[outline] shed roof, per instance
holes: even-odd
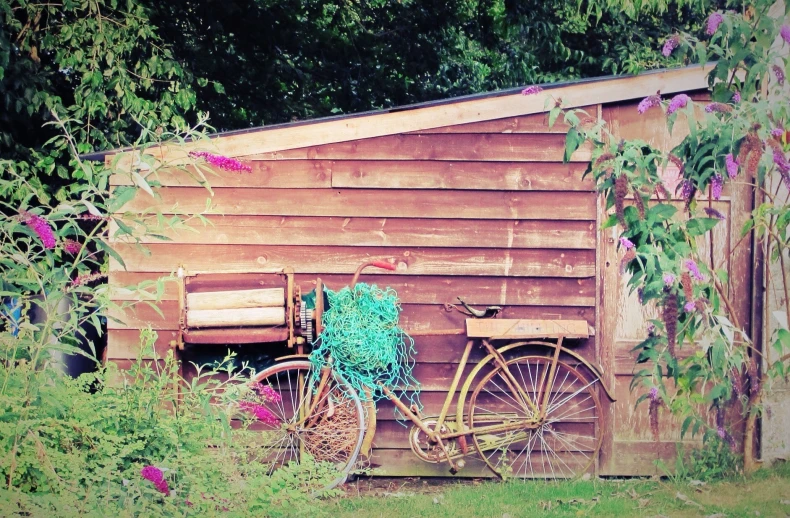
[[[519,88],[453,98],[349,115],[335,116],[226,132],[213,135],[210,143],[203,141],[189,142],[183,146],[166,146],[150,148],[145,151],[169,162],[185,157],[189,151],[198,149],[207,150],[227,156],[252,158],[278,151],[423,130],[445,126],[470,123],[547,112],[547,96],[562,101],[563,107],[570,108],[623,101],[647,96],[659,92],[663,95],[702,89],[708,86],[708,76],[713,64],[648,71],[637,75],[600,77],[541,85],[544,91],[538,95],[523,96]],[[85,155],[85,159],[100,160],[132,149],[119,149]]]

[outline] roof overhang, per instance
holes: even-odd
[[[154,156],[163,163],[175,164],[184,161],[191,150],[204,150],[230,157],[250,157],[290,149],[314,146],[430,129],[446,126],[541,113],[553,107],[553,100],[562,100],[562,107],[569,108],[611,103],[640,98],[659,92],[663,95],[708,88],[708,74],[715,64],[671,69],[663,69],[630,76],[618,76],[586,80],[579,82],[542,85],[543,91],[537,94],[526,96],[520,94],[520,90],[511,90],[489,94],[469,96],[349,116],[333,117],[218,134],[209,140],[193,141],[177,146],[161,146],[148,148],[143,152]],[[102,160],[131,150],[122,149],[88,155],[83,158]]]

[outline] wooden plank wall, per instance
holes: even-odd
[[[473,305],[505,305],[504,318],[580,318],[595,324],[596,276],[596,198],[591,179],[581,180],[591,153],[587,148],[578,151],[570,164],[562,164],[566,128],[559,124],[549,129],[545,115],[539,114],[269,153],[251,158],[252,173],[219,173],[210,179],[214,192],[212,203],[220,214],[208,216],[213,225],[196,232],[169,232],[172,242],[150,241],[147,253],[132,245],[115,243],[128,269],[113,261],[110,275],[115,301],[130,297],[121,287],[172,272],[181,264],[189,270],[274,270],[293,265],[302,288],[311,288],[318,275],[333,289],[347,284],[357,264],[372,258],[392,261],[398,271],[366,275],[363,281],[395,287],[403,304],[402,322],[406,329],[443,329],[463,326],[463,316],[443,309],[459,295]],[[157,349],[164,352],[177,327],[177,290],[171,285],[159,307],[165,318],[144,307],[118,316],[125,323],[110,322],[107,358],[124,366],[135,356],[140,327],[150,324],[160,332]],[[437,414],[463,349],[464,337],[439,338],[416,339],[417,363],[415,374],[422,384],[422,400],[426,415]],[[421,463],[408,449],[408,428],[395,422],[391,403],[379,404],[379,430],[373,462],[386,475],[449,475],[445,466]],[[164,186],[158,206],[165,211],[199,212],[205,208],[208,191],[199,187],[184,173],[160,174]],[[125,208],[142,210],[155,202],[143,192]],[[592,338],[576,348],[590,360],[598,359]],[[461,473],[468,476],[491,475],[475,460]]]

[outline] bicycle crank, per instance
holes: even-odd
[[[423,461],[431,463],[440,463],[449,461],[444,451],[437,442],[431,441],[429,437],[424,433],[422,429],[416,426],[412,426],[409,433],[409,444],[414,454]],[[466,452],[463,451],[457,439],[444,439],[444,445],[450,460],[460,459],[471,453],[475,453],[476,449],[471,444],[466,448]],[[457,423],[450,415],[440,429],[440,434],[453,433],[457,430]],[[437,423],[437,418],[429,418],[422,421],[424,425],[430,429],[435,430]],[[464,467],[459,464],[459,468]]]

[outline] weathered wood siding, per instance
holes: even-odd
[[[546,115],[540,114],[290,150],[255,156],[250,174],[223,173],[211,178],[214,208],[223,214],[209,216],[212,225],[193,232],[169,232],[170,242],[150,240],[147,253],[135,246],[115,242],[128,270],[113,261],[110,276],[115,300],[121,301],[130,297],[121,287],[171,273],[181,264],[188,270],[249,270],[294,267],[301,287],[310,290],[319,275],[333,289],[346,285],[358,264],[370,258],[385,259],[397,264],[396,272],[371,271],[363,281],[394,287],[403,302],[402,322],[406,329],[443,329],[463,326],[462,314],[446,312],[443,305],[460,296],[474,305],[505,305],[505,318],[582,318],[594,325],[596,288],[596,198],[591,180],[581,178],[591,153],[588,147],[578,151],[570,164],[562,164],[565,130],[561,124],[548,129]],[[124,366],[135,356],[140,327],[150,324],[159,331],[158,351],[165,352],[177,326],[177,288],[170,284],[159,307],[165,318],[145,306],[118,316],[124,324],[111,320],[107,358]],[[426,415],[437,414],[460,358],[465,337],[417,338],[415,375],[420,382]],[[422,463],[408,451],[408,428],[395,422],[392,403],[381,402],[378,413],[379,425],[372,462],[388,475],[448,475],[446,466]],[[160,209],[201,212],[210,194],[183,173],[162,174]],[[461,473],[468,476],[490,475],[475,458]],[[143,192],[126,207],[142,210],[155,202]],[[593,339],[576,346],[588,359],[597,360]]]

